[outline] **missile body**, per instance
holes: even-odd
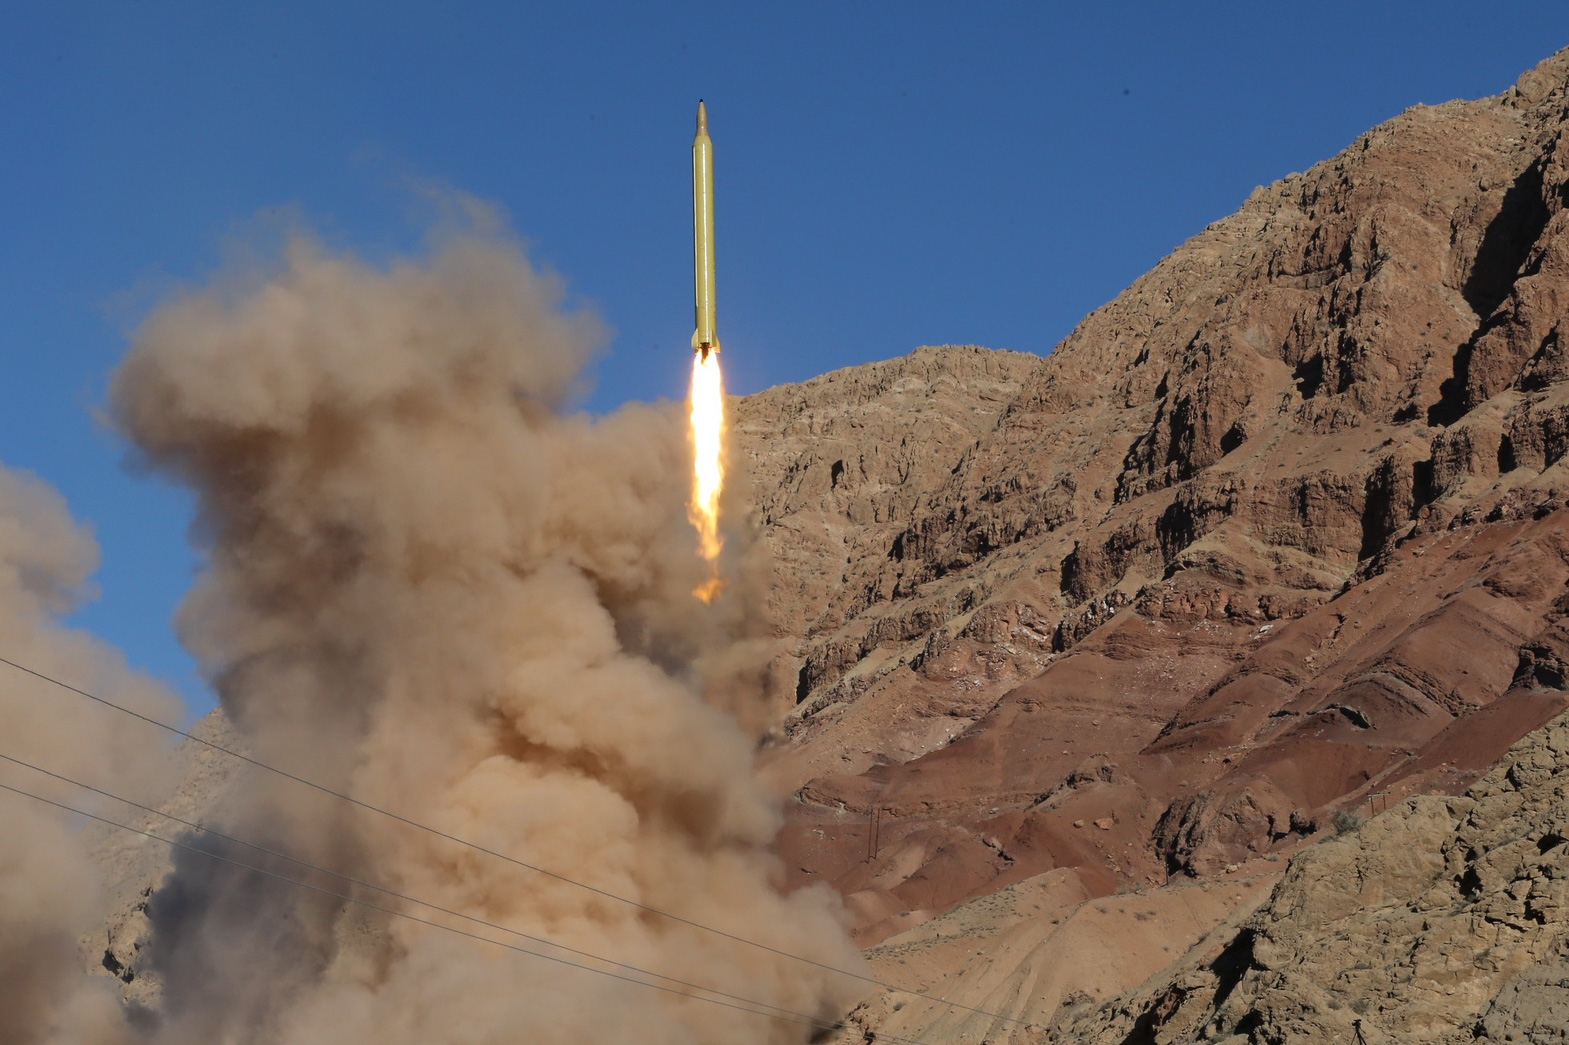
[[[715,328],[715,289],[713,243],[712,143],[707,131],[706,108],[700,100],[696,120],[696,132],[692,147],[693,185],[695,330],[692,339],[692,347],[705,361],[710,351],[718,353],[720,347]]]

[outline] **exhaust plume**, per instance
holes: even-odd
[[[195,488],[206,571],[180,612],[180,631],[258,759],[604,892],[816,962],[857,967],[828,890],[782,894],[770,846],[780,815],[751,774],[752,740],[727,709],[763,699],[739,690],[761,675],[740,597],[709,606],[691,597],[706,572],[685,514],[690,471],[684,419],[674,406],[631,405],[599,420],[564,412],[581,370],[604,335],[593,316],[563,308],[562,289],[501,236],[474,230],[441,237],[427,259],[374,267],[295,235],[272,273],[234,275],[163,305],[142,326],[111,390],[115,418],[149,464]],[[160,1041],[237,1043],[478,1042],[594,1043],[803,1042],[812,1029],[553,965],[185,853],[150,903],[152,966],[165,984]],[[857,994],[840,976],[527,870],[278,779],[252,773],[230,792],[223,819],[229,833],[477,918],[828,1022]]]

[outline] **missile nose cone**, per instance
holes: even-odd
[[[697,110],[696,125],[696,131],[698,135],[707,134],[706,109],[704,103],[701,99]]]

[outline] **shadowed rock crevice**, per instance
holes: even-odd
[[[1385,458],[1364,482],[1364,500],[1361,518],[1361,540],[1357,555],[1359,560],[1368,559],[1382,550],[1392,534],[1412,518],[1417,502],[1417,470],[1393,458]]]
[[[1439,386],[1439,399],[1427,408],[1426,417],[1429,426],[1446,427],[1458,421],[1468,408],[1466,393],[1468,384],[1470,361],[1474,351],[1474,338],[1457,347],[1453,356],[1450,376]]]
[[[1187,991],[1179,985],[1174,985],[1140,1013],[1129,1033],[1118,1045],[1157,1045],[1157,1035],[1176,1011],[1180,1009],[1187,995]]]
[[[1471,271],[1462,288],[1462,294],[1478,318],[1484,321],[1492,316],[1508,295],[1551,215],[1544,193],[1544,161],[1537,161],[1528,166],[1513,182],[1504,194],[1497,214],[1488,225],[1471,266]]]

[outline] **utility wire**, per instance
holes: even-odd
[[[842,1023],[817,1017],[798,1018],[748,1007],[754,1005],[777,1008],[768,1004],[747,999],[746,1005],[690,994],[684,991],[546,954],[368,901],[218,854],[206,849],[140,829],[1,782],[1,789],[92,820],[315,892],[397,917],[520,953],[692,1000],[720,1006],[759,1016],[810,1026],[816,1030],[838,1030]],[[906,1045],[924,1045],[914,1039],[879,1036]]]
[[[807,1014],[730,993],[608,958],[419,899],[234,836],[199,823],[190,821],[0,752],[0,759],[70,785],[157,816],[195,831],[212,836],[385,895],[481,926],[642,975],[654,977],[685,987],[714,994],[739,1002],[774,1009],[780,1013],[808,1020],[818,1019]]]
[[[1029,1022],[898,986],[864,974],[840,968],[725,931],[582,882],[494,850],[382,808],[207,740],[1,656],[0,663],[176,735],[261,769],[413,828],[606,898],[720,937],[882,988],[937,1004],[976,1013],[1005,1022],[1028,1027]]]

